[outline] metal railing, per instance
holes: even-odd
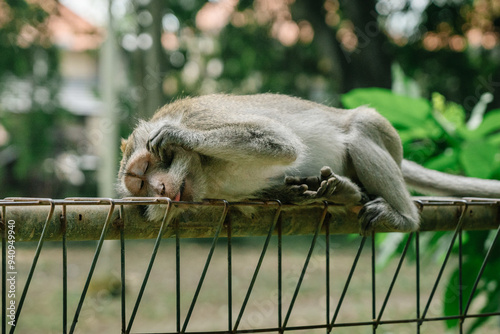
[[[62,265],[60,277],[62,288],[61,302],[62,306],[62,333],[75,333],[105,239],[120,239],[121,333],[131,333],[140,307],[145,302],[144,294],[161,245],[166,242],[175,242],[175,296],[164,296],[175,299],[175,330],[161,333],[191,333],[189,327],[217,247],[225,247],[227,252],[225,282],[222,293],[227,295],[225,330],[207,330],[202,333],[273,333],[322,331],[327,333],[344,328],[370,328],[374,333],[385,326],[399,324],[414,324],[412,332],[419,333],[423,325],[437,321],[459,320],[457,331],[462,334],[466,320],[481,317],[500,317],[500,312],[478,313],[470,308],[494,246],[498,244],[500,200],[467,198],[461,199],[415,198],[416,205],[420,208],[422,219],[421,231],[407,234],[394,271],[387,274],[389,285],[381,302],[376,297],[381,292],[376,283],[375,233],[370,237],[359,237],[359,243],[342,289],[332,292],[332,283],[336,276],[332,274],[331,239],[333,235],[358,233],[356,210],[351,211],[336,205],[287,206],[276,201],[243,203],[230,203],[221,199],[199,203],[172,202],[168,199],[150,198],[111,199],[95,198],[71,198],[62,200],[23,198],[8,198],[0,201],[2,236],[2,333],[16,333],[19,323],[23,321],[23,306],[31,301],[27,297],[44,243],[48,241],[57,241],[62,251]],[[276,253],[276,293],[271,296],[277,318],[274,325],[252,328],[242,328],[242,322],[255,289],[263,263],[269,255],[270,244]],[[317,311],[323,313],[323,321],[298,325],[291,322],[311,260],[317,252],[318,243],[322,245],[324,304]],[[366,315],[366,320],[349,322],[339,320],[339,313],[345,306],[346,295],[358,269],[362,251],[370,247],[371,296],[365,298],[371,301],[371,314]],[[181,269],[180,240],[187,238],[211,238],[208,253],[188,307],[181,305]],[[68,301],[68,243],[72,240],[97,240],[94,255],[74,312],[70,317]],[[428,294],[421,291],[420,236],[423,231],[452,231],[442,264]],[[496,230],[472,288],[465,293],[462,282],[462,235],[465,230]],[[237,304],[233,285],[234,267],[232,251],[235,237],[264,236],[256,266],[251,269],[249,285]],[[403,265],[409,251],[415,255],[415,292],[413,316],[389,319],[386,310]],[[453,252],[456,247],[460,281],[456,292],[459,302],[457,314],[452,316],[429,316],[429,310]],[[128,239],[155,239],[136,297],[128,305],[125,249]],[[284,271],[283,238],[293,235],[310,235],[308,250],[290,296],[284,297]],[[15,251],[20,241],[37,241],[36,249],[22,289],[12,299],[9,293],[12,289],[11,278],[17,279]],[[157,205],[163,207],[165,213],[161,221],[151,222],[144,219],[144,205]],[[332,295],[336,295],[337,303],[332,303]],[[388,232],[382,228],[376,232]]]

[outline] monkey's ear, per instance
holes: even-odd
[[[125,150],[128,142],[126,139],[122,138],[121,139],[121,144],[120,148],[123,154],[124,152],[125,154]]]

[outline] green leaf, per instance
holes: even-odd
[[[498,270],[500,263],[500,259],[493,257],[491,257],[482,276],[482,282],[481,286],[484,286],[483,294],[481,296],[485,302],[479,313],[482,314],[498,312],[499,308],[500,292],[500,278],[498,274]],[[473,333],[483,325],[490,318],[486,317],[479,317],[473,321],[469,328],[468,333]],[[486,240],[484,246],[490,246],[493,240],[494,231],[490,231]],[[484,257],[486,252],[486,248],[483,252],[476,252],[477,260],[479,263]],[[492,249],[493,254],[497,254],[499,250],[498,245]]]
[[[436,126],[435,121],[429,119],[415,126],[403,129],[398,129],[399,134],[403,143],[406,143],[414,140],[423,139],[430,139],[437,140],[441,138],[443,133],[442,129]]]
[[[432,103],[434,111],[440,113],[444,118],[448,122],[456,129],[463,129],[465,126],[465,111],[462,106],[452,102],[446,101],[445,97],[436,92],[432,94]]]
[[[475,130],[471,130],[466,132],[467,138],[473,139],[482,138],[494,132],[500,132],[500,109],[496,109],[488,112],[485,116],[481,124]]]
[[[498,147],[490,142],[483,139],[465,142],[459,155],[459,159],[466,172],[466,175],[474,177],[483,178],[487,179],[492,177],[497,167],[496,162],[496,158],[495,156],[498,150]]]
[[[459,270],[455,269],[448,282],[446,285],[446,288],[444,292],[443,305],[443,312],[445,316],[454,316],[459,314],[459,304],[457,294],[458,292],[456,288],[459,286]],[[458,320],[454,319],[445,321],[447,328],[452,328],[458,326]]]
[[[400,253],[396,251],[402,245],[406,242],[405,234],[401,233],[387,233],[384,239],[383,243],[379,243],[379,250],[376,262],[377,264],[377,268],[382,268],[386,267],[390,260],[398,254]]]
[[[489,293],[487,297],[487,301],[485,306],[481,309],[480,314],[498,312],[498,302],[500,299],[500,290],[497,286],[496,292],[495,290],[494,293]],[[469,328],[468,333],[474,333],[478,329],[486,322],[491,319],[488,317],[479,317],[474,320]]]
[[[428,160],[424,165],[425,167],[436,170],[446,172],[458,172],[457,168],[459,159],[459,155],[456,150],[450,148],[450,149],[446,150],[441,154],[433,158]]]
[[[497,146],[495,147],[500,147],[500,133],[496,134],[493,135],[489,136],[488,135],[488,140],[491,144]]]
[[[342,105],[347,108],[354,108],[365,105],[374,108],[391,122],[395,127],[410,128],[414,128],[421,124],[426,120],[432,118],[432,108],[431,104],[428,100],[420,98],[413,98],[394,94],[390,90],[378,88],[363,88],[359,89],[355,89],[341,96]]]
[[[459,272],[458,267],[450,276],[450,278],[446,285],[446,288],[444,292],[443,305],[444,316],[454,316],[459,315],[459,295],[460,297],[459,291],[460,287]],[[472,258],[462,264],[462,289],[463,303],[467,303],[480,267],[482,263],[481,258]],[[458,319],[446,320],[446,324],[448,328],[456,327],[458,324]],[[477,296],[482,290],[481,288],[477,288],[474,296]]]

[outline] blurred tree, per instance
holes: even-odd
[[[76,166],[75,160],[71,155],[61,156],[61,164],[57,167],[54,158],[60,153],[69,149],[70,143],[61,140],[66,132],[70,120],[74,122],[74,117],[61,108],[57,100],[57,95],[60,84],[60,78],[58,72],[58,51],[51,41],[49,31],[49,22],[50,14],[57,10],[57,2],[0,1],[0,134],[0,173],[0,198],[11,196],[25,196],[58,197],[85,191],[92,183],[86,185],[80,182],[79,174],[72,175],[74,182],[62,182],[67,171]]]
[[[328,62],[331,70],[331,80],[337,81],[337,92],[346,92],[354,88],[365,87],[378,87],[391,88],[391,69],[392,57],[388,43],[387,37],[381,30],[378,23],[378,14],[375,8],[376,1],[322,1],[298,1],[293,4],[292,8],[294,15],[298,18],[302,17],[312,24],[315,35],[314,44],[320,56]]]
[[[183,95],[193,95],[221,92],[239,93],[278,92],[338,104],[338,94],[360,86],[365,87],[374,86],[391,87],[391,59],[387,38],[378,28],[374,1],[338,4],[335,0],[299,1],[293,2],[260,0],[239,2],[229,0],[216,2],[171,0],[164,9],[150,2],[133,1],[122,21],[128,24],[118,24],[124,50],[129,56],[132,83],[127,96],[131,97],[131,107],[140,118],[151,114],[156,109],[148,106],[150,97],[154,95],[159,100],[154,82],[159,78],[167,100]],[[163,31],[161,36],[162,56],[153,50],[159,37],[152,34],[154,28],[160,12]]]
[[[384,22],[395,45],[395,58],[409,76],[417,80],[424,95],[429,98],[433,92],[439,92],[447,98],[464,106],[469,113],[478,102],[482,94],[488,92],[494,95],[493,107],[500,107],[500,59],[499,55],[500,23],[500,3],[495,0],[430,1],[419,5],[416,1],[407,1],[400,7],[390,6],[388,1],[380,0],[379,6],[383,14]],[[401,25],[402,20],[406,21],[407,25]]]
[[[413,86],[413,92],[433,99],[426,111],[432,116],[442,112],[452,125],[464,125],[473,108],[479,104],[484,112],[487,102],[485,93],[491,93],[494,107],[500,107],[500,4],[498,0],[246,0],[168,0],[130,0],[113,2],[113,6],[123,6],[122,11],[114,10],[113,25],[127,62],[129,85],[121,91],[119,109],[126,109],[132,117],[125,117],[121,136],[128,135],[137,118],[147,118],[164,102],[185,95],[195,95],[219,92],[240,93],[276,92],[299,96],[332,105],[340,105],[340,95],[358,87],[393,87],[398,80],[403,93]],[[61,140],[64,133],[74,132],[68,124],[69,115],[58,105],[56,97],[59,86],[57,50],[49,40],[48,19],[58,1],[0,0],[0,185],[0,197],[21,195],[59,197],[70,195],[95,195],[94,176],[83,178],[76,158],[69,141]],[[495,147],[476,140],[471,144],[422,122],[414,122],[401,132],[406,151],[416,160],[433,167],[490,177],[498,177],[499,163],[462,164],[474,160],[466,157],[486,148],[484,156],[493,159]],[[492,113],[477,129],[491,135],[495,145],[500,142],[496,114]],[[415,119],[397,107],[393,112],[394,121],[406,122]],[[385,94],[376,102],[372,95],[364,104],[379,102],[396,106]],[[57,168],[53,158],[63,151],[69,151]],[[458,102],[462,107],[440,103],[441,100]]]
[[[485,91],[495,94],[495,103],[499,103],[499,57],[495,56],[498,52],[500,9],[495,0],[429,1],[403,1],[373,0],[369,1],[309,0],[286,1],[254,0],[241,1],[223,0],[216,2],[171,0],[164,8],[152,8],[153,2],[132,2],[127,20],[134,16],[135,23],[122,30],[124,48],[135,55],[130,62],[134,72],[131,96],[135,97],[135,103],[149,115],[153,109],[145,105],[145,96],[154,94],[144,81],[151,80],[151,68],[158,75],[167,101],[180,95],[193,95],[221,92],[239,93],[280,92],[338,105],[340,94],[359,87],[373,87],[392,88],[395,64],[400,65],[406,76],[418,84],[420,94],[430,99],[432,92],[438,91],[448,99],[463,104],[469,112]],[[146,56],[153,47],[140,45],[145,33],[154,41],[150,28],[154,25],[152,13],[162,17],[161,55],[158,61],[147,61]],[[128,41],[136,39],[131,48]]]
[[[0,143],[0,155],[5,159],[0,159],[0,175],[3,187],[0,192],[5,195],[14,195],[22,193],[21,189],[28,187],[36,191],[47,185],[39,182],[45,172],[40,168],[42,159],[55,144],[52,137],[45,129],[50,128],[51,118],[45,111],[49,110],[54,111],[48,100],[53,96],[57,83],[55,79],[56,71],[56,54],[53,48],[45,47],[49,44],[45,32],[48,13],[39,6],[32,6],[23,1],[2,2],[0,4],[1,9],[0,24],[0,65],[1,91],[12,91],[15,86],[24,88],[22,93],[2,94],[2,100],[0,111],[2,118],[1,122],[8,136],[4,142]],[[19,113],[6,115],[9,107]],[[28,115],[20,113],[29,109],[34,111]],[[48,79],[49,84],[45,87],[40,84]],[[32,170],[37,164],[38,170]],[[35,94],[39,95],[38,99]]]
[[[419,90],[412,90],[429,98],[436,90],[449,100],[459,102],[469,113],[485,91],[494,94],[493,104],[499,105],[499,37],[500,7],[495,0],[421,1],[358,0],[352,1],[326,0],[247,0],[243,1],[227,0],[212,2],[201,0],[131,1],[114,2],[114,6],[123,6],[123,11],[115,10],[114,26],[125,57],[130,83],[121,93],[120,108],[139,118],[147,118],[163,103],[183,95],[195,95],[219,92],[238,93],[276,92],[294,95],[334,105],[340,105],[339,95],[356,87],[392,87],[398,64],[403,71],[404,80],[417,82]],[[46,30],[48,7],[49,2],[32,3],[0,1],[1,11],[0,21],[1,37],[0,73],[3,78],[12,75],[43,83],[43,87],[27,99],[16,99],[20,105],[43,95],[49,87],[49,102],[44,104],[42,114],[56,107],[54,96],[58,84],[56,51],[48,42]],[[135,123],[135,117],[128,117],[121,133],[125,137]],[[19,154],[10,141],[9,161]],[[35,160],[42,165],[34,155],[30,158],[22,157],[28,167]],[[20,164],[16,164],[15,170],[29,170]],[[35,76],[46,68],[44,76]]]

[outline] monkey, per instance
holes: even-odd
[[[358,216],[361,234],[366,235],[380,226],[399,231],[417,231],[420,223],[419,213],[408,188],[427,194],[453,196],[500,197],[500,181],[463,177],[430,170],[403,158],[403,150],[400,138],[394,127],[374,109],[366,106],[350,109],[335,108],[291,96],[269,93],[252,95],[239,95],[218,94],[180,99],[161,107],[149,121],[141,120],[128,139],[122,139],[122,158],[118,175],[118,189],[122,196],[167,197],[174,201],[197,202],[207,198],[216,198],[231,201],[242,201],[252,199],[275,199],[288,203],[301,205],[328,201],[351,207],[362,206]],[[156,217],[152,207],[149,218]]]

